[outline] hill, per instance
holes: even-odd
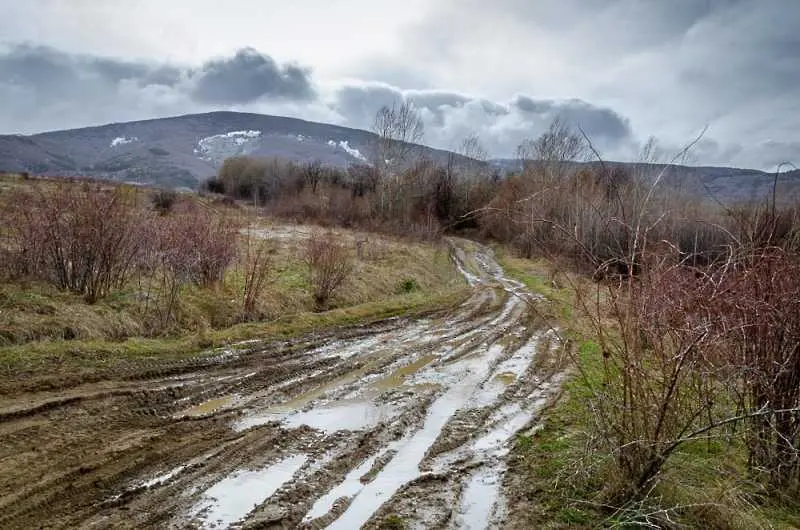
[[[29,136],[15,135],[0,136],[0,170],[64,176],[79,175],[174,187],[196,187],[201,180],[214,174],[221,163],[227,157],[244,154],[259,157],[275,156],[296,161],[319,160],[325,164],[340,166],[365,162],[373,134],[366,131],[284,117],[231,112],[206,113],[43,133]],[[423,147],[424,153],[435,160],[444,160],[448,152]]]
[[[787,171],[778,175],[776,187],[775,173],[752,169],[727,167],[653,164],[614,162],[607,162],[605,166],[623,168],[635,174],[653,178],[663,173],[661,183],[691,195],[727,203],[747,202],[753,200],[761,200],[771,197],[775,185],[778,204],[800,200],[800,170]],[[518,171],[521,167],[520,161],[512,159],[494,159],[491,164],[504,171]],[[596,168],[601,164],[597,162],[575,163],[576,169],[581,167]]]
[[[79,175],[161,186],[196,188],[199,182],[215,173],[225,157],[244,154],[259,157],[278,157],[301,162],[318,160],[325,164],[341,167],[366,162],[375,134],[362,130],[284,117],[224,111],[122,123],[29,135],[0,135],[0,171],[64,176]],[[725,201],[741,201],[771,196],[775,175],[758,170],[720,167],[672,166],[665,176],[665,183],[693,194]],[[779,181],[779,199],[793,199],[800,195],[800,170],[781,174]],[[450,152],[421,146],[424,156],[443,163]],[[492,160],[493,167],[504,170],[516,168],[520,162],[510,159]],[[641,164],[613,163],[633,169],[643,169]],[[657,173],[661,167],[651,164],[647,169]]]

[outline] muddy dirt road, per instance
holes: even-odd
[[[0,528],[197,528],[424,528],[501,528],[512,526],[513,494],[504,488],[505,460],[515,433],[529,424],[559,383],[553,353],[561,348],[554,334],[537,325],[525,299],[533,296],[504,275],[487,249],[464,241],[454,243],[453,258],[473,288],[473,295],[458,310],[444,316],[415,321],[391,320],[377,326],[280,344],[249,343],[184,362],[135,364],[111,379],[58,390],[33,392],[0,399]]]

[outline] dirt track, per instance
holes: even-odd
[[[531,315],[523,286],[505,277],[488,250],[469,244],[454,244],[454,258],[474,290],[471,298],[452,314],[418,321],[392,320],[377,326],[280,344],[251,343],[185,362],[129,366],[107,381],[78,384],[66,389],[19,394],[0,399],[0,528],[142,528],[146,527],[375,528],[398,517],[410,528],[490,528],[516,526],[513,493],[504,491],[505,460],[514,434],[529,424],[558,385],[553,352],[560,347],[553,333],[544,330]]]

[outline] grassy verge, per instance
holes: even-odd
[[[464,299],[468,292],[464,287],[432,294],[414,293],[393,296],[386,299],[332,310],[323,313],[305,312],[287,316],[270,322],[244,323],[222,329],[176,337],[154,338],[133,337],[122,341],[96,340],[44,340],[0,348],[0,365],[11,372],[52,368],[81,368],[108,367],[122,361],[148,359],[171,360],[194,356],[201,352],[233,343],[253,339],[273,340],[291,338],[305,334],[354,325],[367,325],[387,318],[405,316],[420,316],[453,308]]]
[[[612,455],[605,453],[593,437],[596,432],[588,387],[600,385],[603,381],[602,352],[588,337],[588,327],[574,308],[574,289],[585,287],[579,277],[560,282],[548,262],[519,259],[498,248],[499,261],[508,274],[549,299],[540,308],[575,345],[575,356],[582,369],[581,375],[575,373],[565,382],[560,399],[544,412],[535,430],[518,437],[511,459],[512,498],[518,499],[517,508],[511,507],[515,527],[560,529],[573,528],[621,527],[755,529],[800,527],[800,507],[779,503],[747,476],[746,449],[736,437],[717,437],[685,444],[668,460],[657,484],[642,501],[625,502],[611,496],[619,480]]]

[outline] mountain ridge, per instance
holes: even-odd
[[[67,176],[87,176],[170,187],[196,188],[203,179],[212,176],[226,157],[244,154],[259,157],[279,157],[299,162],[318,161],[339,167],[366,162],[374,134],[365,130],[289,117],[230,111],[214,111],[44,132],[30,135],[0,135],[0,171]],[[667,183],[674,186],[678,183],[688,192],[709,195],[722,200],[742,200],[761,199],[771,194],[775,174],[753,169],[712,166],[685,166],[671,165],[665,176]],[[792,200],[800,195],[800,169],[780,174],[778,180],[782,199]],[[451,152],[422,145],[421,153],[437,162],[445,162]],[[517,167],[520,161],[511,159],[494,159],[489,162],[495,169],[506,170]],[[607,162],[608,165],[635,168],[642,164],[633,162]]]

